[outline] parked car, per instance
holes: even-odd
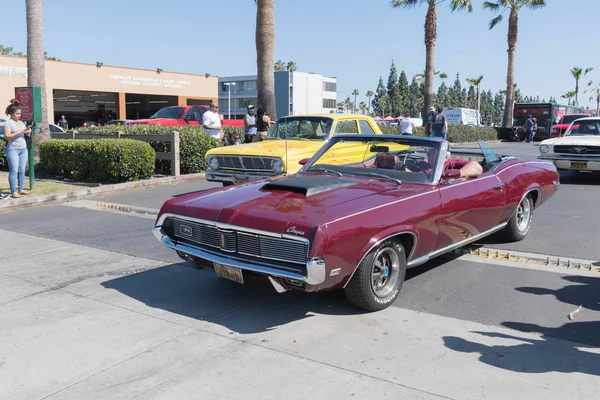
[[[63,128],[57,125],[53,124],[49,124],[49,129],[50,133],[60,133],[65,132]],[[4,124],[9,118],[10,117],[0,117],[0,139],[4,139],[4,133],[2,128]]]
[[[381,130],[373,118],[364,115],[342,114],[312,114],[286,117],[280,118],[270,129],[267,137],[264,141],[233,146],[221,147],[209,150],[206,154],[206,160],[209,168],[206,172],[206,179],[210,181],[221,182],[225,185],[229,185],[278,176],[288,173],[296,173],[300,168],[298,161],[311,156],[318,150],[333,136],[340,133],[371,134],[380,134]]]
[[[157,112],[149,119],[139,119],[130,121],[127,125],[150,125],[173,126],[187,126],[185,125],[197,126],[202,125],[202,115],[210,108],[207,106],[172,106],[163,108]],[[242,127],[244,126],[243,120],[222,120],[221,121],[223,127],[227,126]]]
[[[552,128],[550,137],[552,138],[559,137],[563,136],[567,129],[574,120],[587,117],[592,117],[592,114],[569,114],[561,117],[558,123],[553,126]]]
[[[407,268],[415,267],[433,258],[499,231],[510,241],[522,240],[529,232],[534,211],[557,191],[560,176],[552,163],[494,154],[484,142],[479,142],[481,153],[464,154],[465,159],[449,159],[448,142],[443,139],[401,135],[361,135],[334,135],[312,158],[300,161],[304,165],[297,174],[179,196],[164,203],[152,231],[162,244],[176,251],[180,257],[198,266],[213,269],[218,276],[244,283],[253,274],[265,275],[278,292],[292,289],[310,292],[343,289],[351,303],[366,310],[381,310],[395,301],[402,286]],[[462,170],[454,169],[469,160],[478,161],[484,171],[479,176],[461,178]]]
[[[127,125],[133,120],[125,119],[123,120],[112,120],[105,123],[105,126],[112,125]]]
[[[573,120],[562,137],[544,140],[540,143],[539,150],[541,154],[538,158],[553,162],[558,170],[593,171],[600,171],[600,118],[596,117],[590,117]]]
[[[95,121],[85,121],[82,125],[83,128],[97,127],[101,126],[101,124]]]

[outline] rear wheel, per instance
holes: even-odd
[[[519,241],[525,238],[529,231],[533,220],[533,214],[534,204],[530,195],[527,195],[519,204],[513,215],[506,226],[503,230],[502,233],[505,238],[511,241]]]
[[[370,252],[361,262],[345,289],[346,296],[350,303],[360,308],[370,311],[377,311],[389,307],[396,299],[404,281],[406,270],[406,258],[403,246],[392,240],[386,240]]]

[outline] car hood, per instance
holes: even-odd
[[[581,146],[596,145],[600,145],[600,136],[586,135],[579,135],[581,136],[573,135],[569,135],[558,138],[550,139],[542,141],[541,144],[550,145],[577,145]]]
[[[312,155],[326,143],[323,141],[287,140],[287,146],[285,140],[265,140],[264,141],[233,146],[221,147],[212,149],[205,154],[208,155],[234,155],[257,156],[264,156],[285,158],[286,152],[289,159],[301,157],[306,154]]]
[[[205,194],[193,194],[170,200],[161,208],[161,214],[169,213],[248,228],[284,234],[298,234],[295,232],[305,232],[302,236],[309,237],[319,225],[325,224],[335,219],[346,215],[348,207],[340,207],[345,203],[353,203],[350,208],[355,211],[368,208],[390,200],[390,196],[386,192],[394,192],[393,200],[428,190],[426,185],[403,184],[399,187],[395,182],[351,177],[346,179],[327,175],[301,174],[284,178],[267,180],[213,190]]]
[[[156,118],[154,119],[139,119],[127,122],[129,123],[127,124],[133,124],[131,125],[139,124],[160,125],[167,121],[169,121],[172,119],[164,118]]]

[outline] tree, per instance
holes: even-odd
[[[401,107],[401,101],[399,83],[398,77],[397,70],[393,61],[390,67],[390,71],[387,84],[387,95],[390,102],[390,115],[395,115],[397,116]]]
[[[480,107],[478,107],[477,101],[477,97],[475,87],[472,85],[470,85],[466,95],[466,102],[465,104],[467,108],[472,109],[476,109],[480,112]]]
[[[11,47],[6,47],[2,45],[0,45],[0,55],[6,55],[4,56],[12,55],[13,52],[13,48]]]
[[[477,105],[477,110],[481,112],[481,101],[480,86],[483,79],[483,75],[482,75],[477,78],[467,78],[466,81],[468,83],[475,86],[476,87]]]
[[[489,29],[493,29],[503,19],[502,15],[506,10],[510,10],[510,14],[508,24],[508,33],[507,37],[508,47],[508,53],[506,93],[506,101],[504,109],[504,115],[502,123],[502,127],[512,127],[513,114],[514,94],[515,56],[518,34],[518,13],[524,7],[532,9],[538,9],[544,7],[546,4],[545,0],[498,0],[495,2],[484,1],[483,7],[499,14],[489,22]]]
[[[359,95],[359,91],[356,89],[354,89],[352,93],[353,96],[354,94],[354,105],[356,105],[357,97]],[[354,114],[356,111],[355,107],[353,110]]]
[[[361,101],[359,104],[359,109],[360,109],[362,114],[365,115],[366,113],[367,106],[366,103]]]
[[[410,104],[410,91],[409,82],[406,74],[404,70],[402,70],[399,77],[398,83],[400,102],[399,115],[404,115],[404,113],[409,112]]]
[[[456,78],[453,85],[449,90],[450,100],[450,107],[463,107],[467,96],[463,96],[462,86],[458,72]]]
[[[274,63],[274,71],[277,72],[281,72],[286,70],[286,65],[283,61],[279,60],[278,61]]]
[[[258,94],[257,99],[258,105],[265,107],[272,119],[276,119],[276,110],[273,67],[274,63],[275,33],[274,0],[255,0],[257,6],[255,38],[256,42],[257,60],[257,90]]]
[[[568,100],[568,105],[571,105],[571,99],[576,96],[576,92],[574,91],[569,91],[560,97]]]
[[[437,36],[437,15],[436,6],[446,0],[391,0],[391,7],[396,8],[410,9],[422,4],[426,4],[428,8],[425,19],[424,40],[426,48],[426,64],[425,69],[423,115],[427,115],[429,109],[433,103],[434,77],[434,67],[435,47]],[[448,2],[452,11],[463,10],[472,11],[472,6],[470,0],[448,0]]]
[[[415,76],[417,79],[419,83],[424,83],[426,73],[425,71],[422,73],[416,74]],[[449,77],[448,76],[446,73],[438,71],[434,71],[434,77],[438,75],[441,79],[445,79]]]
[[[411,82],[409,95],[410,97],[409,103],[410,105],[409,112],[411,117],[418,117],[423,108],[424,97],[423,93],[424,87],[424,83],[420,84],[417,78],[414,76]],[[424,121],[427,114],[422,114]]]
[[[292,72],[296,71],[297,67],[296,64],[297,63],[293,61],[289,61],[286,66],[287,71]]]
[[[381,75],[379,81],[372,103],[373,109],[374,114],[378,115],[380,114],[384,117],[385,109],[384,104],[387,99],[387,93]]]
[[[595,83],[591,80],[588,84],[588,89],[584,92],[592,94],[589,99],[589,101],[593,101],[595,100],[597,105],[596,116],[600,115],[600,83]]]
[[[371,103],[371,98],[374,94],[373,91],[370,90],[366,92],[366,95],[368,99],[368,113],[370,113]]]
[[[42,108],[41,134],[33,136],[34,147],[35,163],[39,163],[39,143],[50,139],[47,110],[45,75],[45,67],[43,31],[43,0],[26,0],[27,49],[28,86],[35,86],[40,87]]]
[[[570,71],[575,80],[575,89],[574,93],[575,101],[578,102],[579,85],[579,81],[583,73],[583,76],[587,75],[592,69],[593,71],[593,67],[589,67],[584,70],[583,69],[576,66],[575,65]]]
[[[498,126],[502,123],[504,113],[505,99],[503,94],[500,92],[495,95],[493,104],[492,119],[493,123]]]
[[[449,105],[448,92],[448,88],[445,83],[446,82],[442,82],[439,87],[438,89],[437,96],[437,105],[438,107],[447,108]]]

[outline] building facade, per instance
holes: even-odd
[[[101,63],[91,64],[47,60],[45,64],[46,76],[46,91],[49,122],[56,123],[61,115],[65,115],[71,127],[76,127],[90,121],[103,123],[113,119],[133,119],[148,118],[165,106],[208,104],[218,99],[218,77],[207,74],[187,74],[164,71],[160,69],[148,70],[121,67],[105,66]],[[8,105],[14,94],[14,88],[27,86],[27,62],[26,57],[0,56],[0,104]]]
[[[275,83],[276,113],[278,117],[300,114],[315,113],[321,114],[337,112],[337,79],[313,73],[283,71],[274,73]],[[219,77],[219,101],[220,111],[227,119],[230,115],[232,119],[240,119],[246,114],[248,105],[252,104],[257,108],[257,75],[247,75],[245,76]]]

